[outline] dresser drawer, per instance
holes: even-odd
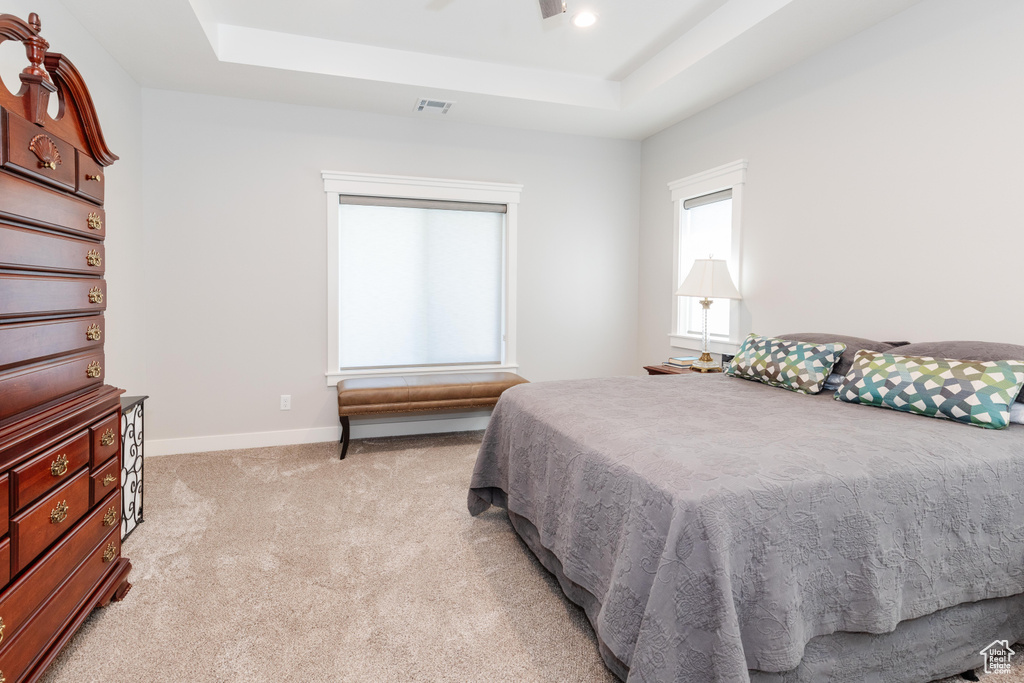
[[[103,239],[105,232],[105,214],[102,208],[78,198],[67,195],[62,195],[39,185],[7,173],[0,173],[0,196],[3,200],[0,204],[0,216],[26,224],[79,234],[96,240]]]
[[[94,352],[65,357],[52,361],[0,374],[0,420],[6,419],[23,411],[89,387],[101,385],[104,377],[102,352]]]
[[[22,269],[61,272],[91,275],[102,275],[105,269],[104,262],[104,246],[95,242],[41,232],[36,230],[0,225],[0,268]]]
[[[90,504],[94,505],[115,490],[120,490],[120,464],[117,458],[113,458],[98,470],[94,471],[90,475],[91,482],[90,489]]]
[[[87,555],[95,549],[117,524],[105,524],[106,510],[97,509],[91,513],[37,562],[30,567],[10,588],[0,593],[0,618],[5,623],[4,640],[0,645],[6,645],[9,638],[13,639],[39,606]],[[120,495],[111,498],[112,504],[120,505]]]
[[[89,463],[90,444],[88,431],[82,433],[39,455],[11,470],[11,496],[13,511],[19,511],[56,486],[68,480],[79,470]]]
[[[88,595],[120,555],[120,544],[117,530],[109,531],[96,542],[95,527],[90,518],[90,523],[68,538],[6,591],[0,601],[0,615],[8,625],[5,633],[12,634],[0,644],[0,669],[10,682],[20,681],[36,659],[59,634],[77,611],[83,596]]]
[[[99,203],[103,203],[105,182],[103,167],[98,164],[87,154],[77,151],[77,173],[76,194]]]
[[[57,137],[47,130],[5,110],[2,115],[4,124],[2,162],[5,167],[13,169],[46,183],[74,192],[76,183],[76,147]]]
[[[0,588],[4,587],[10,582],[10,541],[9,537],[4,537],[0,543]],[[0,618],[2,618],[2,613],[0,613]]]
[[[46,277],[4,274],[0,276],[0,318],[10,318],[67,313],[79,313],[98,312],[106,309],[106,282],[100,279]]]
[[[73,527],[76,521],[89,511],[89,482],[88,471],[83,470],[55,491],[21,513],[11,518],[11,574],[16,575],[55,540]]]
[[[9,507],[9,477],[5,472],[0,479],[0,535],[8,533],[10,512]]]
[[[105,321],[102,315],[51,321],[5,325],[0,325],[0,370],[16,365],[24,364],[54,356],[101,348],[105,327]]]
[[[118,452],[120,445],[120,413],[115,413],[90,427],[92,449],[91,466],[94,470],[99,468],[104,462]]]

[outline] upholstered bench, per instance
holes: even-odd
[[[375,378],[359,378],[342,380],[337,384],[339,417],[342,426],[340,459],[345,459],[350,439],[350,416],[444,411],[483,408],[495,405],[505,389],[527,381],[514,373],[492,372],[394,376]]]

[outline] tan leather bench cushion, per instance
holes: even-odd
[[[337,384],[339,416],[380,413],[423,411],[463,408],[484,407],[495,405],[504,389],[527,381],[514,373],[494,372],[490,373],[461,373],[430,375],[417,375],[348,379],[341,381]]]

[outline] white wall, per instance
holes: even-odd
[[[106,170],[106,276],[108,283],[108,306],[106,315],[105,360],[106,382],[125,389],[131,394],[144,393],[148,388],[145,372],[143,305],[142,142],[142,111],[141,88],[60,3],[53,0],[7,0],[2,11],[27,20],[30,12],[38,12],[42,25],[41,35],[50,42],[50,50],[65,54],[77,67],[89,87],[107,143],[120,160]],[[6,86],[16,92],[21,87],[17,75],[28,64],[23,45],[9,41],[0,45],[0,74]]]
[[[532,381],[635,373],[640,143],[559,135],[151,90],[144,92],[147,350],[149,367],[147,430],[160,452],[304,438],[300,432],[243,439],[193,439],[211,436],[307,429],[309,438],[331,438],[337,426],[336,394],[326,386],[326,211],[320,171],[333,170],[520,183],[524,185],[519,217],[518,352],[521,374]],[[280,394],[293,396],[292,411],[279,411]]]
[[[642,143],[639,360],[646,364],[667,358],[672,296],[672,208],[667,182],[741,158],[749,159],[744,208],[744,303],[759,334],[821,330],[883,339],[935,340],[968,338],[1024,344],[1024,322],[1020,310],[1024,247],[1024,123],[1024,4],[1016,0],[928,0]]]

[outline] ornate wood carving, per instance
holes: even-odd
[[[0,36],[5,40],[15,40],[22,42],[34,36],[38,33],[38,29],[33,29],[30,24],[13,15],[4,14],[0,16]],[[30,15],[30,18],[35,15]]]
[[[0,41],[15,40],[24,43],[29,64],[20,75],[21,87],[16,95],[0,87],[0,105],[20,114],[30,121],[85,150],[102,166],[108,166],[119,158],[107,146],[90,93],[80,73],[63,54],[48,52],[49,43],[40,36],[41,23],[37,14],[32,13],[27,22],[8,14],[0,14]],[[60,97],[60,109],[56,118],[51,118],[47,112],[50,94]]]
[[[41,168],[56,169],[57,165],[64,163],[54,141],[44,134],[41,134],[34,137],[30,143],[29,148],[36,156],[39,159]]]
[[[23,102],[25,115],[28,120],[40,125],[44,123],[49,97],[56,89],[42,65],[49,43],[39,36],[41,25],[38,15],[32,12],[27,23],[11,15],[0,15],[0,40],[18,40],[24,44],[29,63],[20,75],[22,86],[17,95]]]
[[[84,139],[93,158],[103,166],[108,166],[115,162],[119,157],[110,150],[105,141],[91,96],[81,75],[72,63],[62,54],[47,52],[45,56],[45,64],[62,96],[65,106],[72,104],[83,131]]]

